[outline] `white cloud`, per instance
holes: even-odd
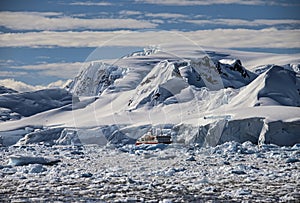
[[[0,86],[5,86],[5,87],[13,89],[19,92],[35,91],[47,88],[63,88],[72,81],[70,80],[65,80],[67,81],[60,80],[53,82],[46,86],[37,85],[33,85],[27,84],[23,82],[14,80],[9,78],[10,79],[6,79],[0,80]]]
[[[10,65],[14,63],[15,63],[15,61],[10,59],[6,60],[0,60],[0,66],[5,66]]]
[[[208,25],[206,24],[217,25],[236,26],[252,26],[250,27],[257,26],[270,26],[283,25],[287,25],[289,26],[293,24],[295,25],[299,25],[300,24],[300,20],[286,19],[260,19],[252,20],[232,19],[212,19],[210,20],[187,20],[183,21],[186,22],[201,25]]]
[[[136,29],[151,28],[155,28],[157,25],[148,21],[132,19],[116,19],[104,18],[90,19],[76,18],[65,16],[61,16],[57,13],[21,12],[12,12],[7,11],[3,12],[0,12],[0,25],[13,30],[61,30],[84,29],[96,29],[100,30],[109,29]]]
[[[13,79],[2,79],[4,80],[0,80],[0,86],[5,86],[5,87],[13,89],[19,92],[23,92],[32,91],[43,89],[46,87],[42,86],[39,85],[37,86],[30,85],[20,81],[16,81]]]
[[[152,22],[156,24],[163,24],[166,22],[164,20],[156,19],[151,19],[151,23]]]
[[[55,63],[41,64],[33,65],[17,66],[13,66],[9,67],[13,70],[14,69],[35,71],[36,73],[38,70],[38,74],[43,75],[50,76],[54,76],[60,78],[67,79],[75,77],[83,67],[84,67],[85,63],[77,62],[73,63]],[[13,75],[9,75],[11,76],[5,76],[8,77],[13,77]]]
[[[35,65],[15,66],[11,66],[9,71],[0,71],[1,78],[9,78],[7,79],[0,80],[0,85],[10,88],[14,89],[20,92],[28,91],[32,91],[47,88],[60,88],[65,87],[66,83],[70,83],[70,78],[74,78],[82,69],[88,65],[88,63],[74,62],[76,63],[57,63],[41,64]],[[37,85],[37,86],[26,84],[24,82],[16,81],[12,78],[18,77],[19,78],[23,78],[28,80],[28,78],[37,77],[46,78],[50,76],[58,77],[64,80],[60,80],[51,83],[46,86]],[[25,71],[15,71],[15,69],[23,70]],[[34,73],[32,75],[29,73]]]
[[[18,77],[23,76],[28,74],[25,72],[20,71],[16,72],[12,71],[0,71],[0,76],[3,77]]]
[[[143,12],[132,10],[123,10],[118,13],[121,15],[127,16],[136,15],[141,15],[142,13]]]
[[[56,17],[61,16],[64,14],[61,12],[16,12],[4,11],[2,12],[0,12],[0,16],[3,13],[3,14],[8,13],[13,13],[11,14],[16,13],[16,14],[19,13],[28,14],[36,16],[49,17]]]
[[[41,32],[13,33],[4,33],[0,34],[0,46],[5,47],[15,47],[26,46],[30,47],[49,46],[72,47],[88,47],[111,46],[139,46],[144,47],[150,45],[156,45],[179,44],[194,43],[200,46],[206,46],[220,48],[259,48],[300,48],[300,43],[299,39],[300,33],[300,29],[288,30],[278,30],[274,28],[270,28],[268,29],[257,30],[245,29],[226,29],[202,30],[186,32],[178,31],[157,31],[157,30],[141,32],[133,31],[94,32],[87,31],[83,32],[51,32],[47,31]]]
[[[299,3],[295,3],[278,1],[274,1],[256,0],[208,0],[210,1],[206,0],[135,0],[135,2],[140,3],[156,4],[163,5],[179,5],[184,6],[203,5],[223,4],[232,4],[251,5],[277,5],[288,6],[299,5]]]
[[[68,80],[59,80],[51,83],[47,85],[47,88],[62,88],[67,87],[65,86],[69,84],[73,81],[70,79]]]
[[[160,18],[164,18],[166,19],[171,18],[183,18],[187,17],[186,15],[175,13],[146,13],[145,16],[149,17]]]
[[[87,1],[83,2],[74,2],[69,4],[69,5],[82,6],[109,6],[113,5],[112,3],[108,2],[92,2]]]

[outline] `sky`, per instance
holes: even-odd
[[[183,41],[191,41],[199,46],[284,54],[300,53],[300,4],[299,0],[286,1],[282,0],[209,0],[139,0],[99,1],[91,0],[87,1],[73,0],[64,1],[60,0],[0,0],[0,84],[23,82],[29,85],[39,85],[46,86],[54,82],[58,83],[74,78],[91,53],[96,50],[98,59],[109,59],[121,57],[131,52],[140,50],[150,45],[158,46],[169,43],[186,43]]]

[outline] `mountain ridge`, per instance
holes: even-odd
[[[149,128],[159,128],[172,131],[174,141],[184,139],[187,145],[208,140],[204,143],[213,145],[232,140],[240,142],[249,140],[261,144],[275,140],[275,144],[288,145],[299,142],[299,136],[293,136],[298,129],[297,123],[300,119],[297,115],[299,103],[299,76],[294,65],[280,66],[267,66],[259,71],[251,71],[244,67],[241,60],[235,59],[229,55],[223,55],[217,59],[206,55],[195,54],[187,58],[171,55],[159,50],[144,53],[133,54],[111,63],[99,61],[89,62],[74,80],[70,87],[70,94],[58,98],[58,106],[54,106],[49,109],[43,109],[36,111],[37,102],[26,107],[31,113],[19,112],[27,118],[20,117],[13,121],[6,120],[0,124],[0,135],[5,143],[13,144],[19,138],[32,139],[26,134],[33,133],[35,137],[46,136],[56,128],[60,129],[55,138],[64,141],[54,141],[49,143],[78,143],[67,139],[80,139],[86,141],[88,137],[101,143],[127,144],[132,143]],[[14,108],[7,105],[9,99],[13,99],[12,93],[1,97],[3,102],[3,107]],[[258,129],[252,134],[242,130],[243,126],[253,126],[248,129]],[[28,92],[26,98],[38,99],[36,92]],[[284,136],[289,136],[289,142],[282,142]],[[60,90],[51,90],[53,94],[59,94]],[[193,139],[197,134],[202,139]],[[8,141],[15,134],[14,141]],[[188,132],[199,132],[196,134],[188,134]],[[52,99],[48,97],[50,105]],[[191,144],[188,140],[195,140]]]

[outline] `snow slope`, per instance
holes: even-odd
[[[241,64],[240,60],[223,60],[214,62],[207,56],[203,58],[188,60],[176,60],[172,62],[165,60],[158,63],[143,80],[136,89],[135,95],[129,100],[128,106],[135,108],[146,103],[153,105],[159,103],[169,104],[170,103],[177,103],[179,98],[181,102],[187,100],[185,95],[182,97],[178,96],[183,90],[190,86],[197,87],[197,88],[206,87],[210,90],[217,90],[228,87],[238,88],[248,84],[257,77],[257,75],[245,69]],[[177,95],[176,99],[168,99],[175,95]]]
[[[18,93],[6,94],[0,95],[0,107],[6,108],[11,110],[23,116],[30,116],[35,114],[41,112],[56,108],[72,103],[72,95],[65,90],[61,89],[45,89],[47,90],[42,90],[31,92]]]
[[[16,93],[17,91],[10,88],[8,88],[4,86],[0,86],[0,94],[12,93]]]
[[[277,66],[273,66],[266,72],[261,74],[257,79],[247,86],[243,88],[235,98],[231,102],[231,107],[238,106],[249,106],[247,107],[255,106],[280,105],[287,106],[291,106],[300,107],[300,85],[299,87],[300,78],[296,74],[296,72],[288,70],[283,67]]]
[[[81,96],[93,96],[100,95],[105,91],[111,91],[114,89],[113,85],[115,80],[122,77],[126,73],[126,69],[119,67],[103,63],[104,62],[96,62],[96,61],[90,63],[86,69],[85,67],[79,75],[78,75],[70,86],[70,92],[76,95]]]

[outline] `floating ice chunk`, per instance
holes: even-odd
[[[300,148],[300,143],[295,144],[292,148],[293,149],[299,150]]]
[[[30,173],[41,173],[47,171],[47,169],[40,164],[34,164],[29,172]]]
[[[9,161],[8,165],[15,166],[20,166],[32,164],[52,165],[56,164],[57,163],[61,161],[58,159],[47,158],[41,157],[22,156],[11,156],[9,159]]]
[[[140,202],[138,198],[136,197],[127,197],[123,200],[120,201],[122,202]],[[143,202],[145,201],[140,201]]]
[[[19,140],[23,138],[23,136],[28,132],[23,129],[19,129],[17,130],[8,131],[4,132],[1,132],[0,137],[0,146],[10,146],[16,144]]]
[[[190,156],[190,157],[185,160],[187,161],[196,161],[195,157],[194,156]]]
[[[168,169],[165,173],[165,176],[173,176],[175,173],[176,172],[174,168],[172,168]]]
[[[163,200],[159,202],[161,203],[172,203],[173,201],[169,199],[163,199]]]
[[[248,189],[239,189],[235,192],[236,196],[248,195],[251,195],[252,191]]]
[[[210,180],[206,177],[204,177],[200,179],[195,182],[197,184],[206,184],[210,183]]]
[[[60,135],[64,128],[49,128],[51,129],[47,129],[29,133],[25,135],[25,137],[19,140],[16,144],[18,146],[20,146],[28,144],[44,142],[45,143],[54,144],[54,141],[60,137]]]
[[[134,184],[138,182],[134,180],[128,177],[127,177],[126,181],[127,179],[127,183],[132,184]]]
[[[286,161],[286,163],[293,163],[300,162],[300,160],[296,158],[288,158]]]
[[[213,186],[209,186],[204,188],[201,190],[207,194],[208,193],[213,193],[218,191],[219,190],[215,187]]]
[[[55,143],[61,145],[81,145],[81,142],[79,138],[76,130],[64,129],[61,133],[60,137],[57,139]]]
[[[93,176],[93,174],[91,173],[84,173],[80,175],[82,176],[80,177],[89,178]]]
[[[299,198],[300,194],[296,192],[292,193],[289,193],[281,197],[280,198],[281,201],[284,202],[297,202],[297,198],[299,201]]]
[[[10,175],[14,174],[18,171],[14,168],[12,168],[6,167],[1,170],[1,171],[3,174]]]
[[[245,171],[241,170],[232,170],[233,175],[234,174],[240,175],[244,175],[247,173]]]
[[[168,145],[169,144],[163,144],[159,143],[161,144],[153,144],[149,145],[145,144],[142,144],[138,146],[134,146],[136,147],[133,149],[138,150],[161,150],[165,149]]]

